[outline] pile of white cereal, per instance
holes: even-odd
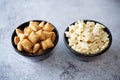
[[[69,46],[71,46],[71,48],[78,52],[85,54],[94,54],[100,51],[101,51],[106,48],[109,42],[109,40],[107,32],[104,31],[104,28],[106,28],[102,25],[98,23],[94,24],[96,23],[92,22],[89,21],[85,23],[85,22],[81,20],[82,21],[78,21],[74,24],[76,25],[69,25],[69,30],[65,32],[66,36],[67,37],[68,37]]]

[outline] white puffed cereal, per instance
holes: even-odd
[[[70,47],[78,52],[80,52],[86,54],[94,54],[106,48],[109,42],[109,38],[108,37],[109,35],[104,30],[105,27],[102,25],[98,23],[95,24],[94,22],[89,22],[91,21],[84,23],[84,21],[80,20],[82,21],[78,21],[74,24],[76,25],[69,25],[69,30],[65,32],[66,36],[67,37],[68,37],[69,46],[72,46]]]

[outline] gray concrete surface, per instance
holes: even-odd
[[[120,0],[0,0],[0,80],[115,80],[115,78],[120,78]],[[64,31],[68,24],[69,24],[79,19],[90,19],[98,21],[104,24],[109,28],[112,33],[113,38],[113,42],[111,48],[104,54],[92,61],[85,62],[80,60],[76,57],[74,57],[68,53],[70,53],[70,52],[66,47],[64,44],[63,39],[63,35]],[[45,20],[46,20],[50,22],[56,26],[59,32],[59,37],[60,35],[59,41],[51,56],[48,58],[42,61],[30,59],[26,57],[22,56],[15,52],[11,44],[11,36],[14,29],[20,24],[24,22],[30,20],[34,20],[32,19]]]

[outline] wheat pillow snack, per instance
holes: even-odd
[[[56,38],[56,35],[54,31],[54,28],[50,23],[42,21],[42,22],[31,21],[30,20],[29,25],[26,26],[23,30],[19,29],[16,29],[16,34],[17,34],[14,38],[14,44],[18,47],[16,48],[20,51],[25,51],[29,54],[42,54],[43,52],[44,51],[50,48],[54,47],[54,42]]]
[[[50,23],[46,23],[44,27],[43,26],[43,30],[48,31],[53,31],[54,29],[54,28]]]

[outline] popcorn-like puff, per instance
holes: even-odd
[[[94,22],[88,22],[84,23],[83,21],[78,21],[74,24],[76,25],[70,25],[69,27],[69,31],[67,31],[65,32],[66,36],[67,37],[68,37],[69,46],[72,46],[70,47],[77,51],[85,54],[94,54],[106,48],[109,42],[109,40],[107,32],[104,31],[104,28],[106,28],[102,25],[98,23],[95,24]]]

